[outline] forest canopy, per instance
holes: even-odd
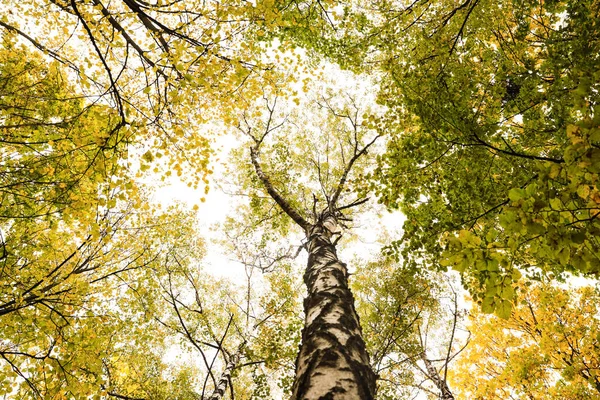
[[[435,0],[397,1],[277,1],[7,0],[0,7],[0,395],[7,399],[366,399],[600,399],[598,300],[600,265],[600,5],[599,1]]]

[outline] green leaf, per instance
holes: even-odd
[[[521,272],[516,268],[513,268],[511,272],[511,277],[513,282],[517,282],[522,276]]]
[[[482,312],[487,313],[493,313],[495,309],[495,306],[494,297],[485,297],[482,302],[482,307],[481,305]]]
[[[495,314],[499,317],[503,319],[508,319],[511,315],[512,308],[512,304],[511,302],[506,300],[502,300],[498,305],[495,310]]]
[[[557,257],[561,264],[563,265],[567,265],[570,259],[570,248],[568,247],[564,247],[557,253]]]
[[[515,292],[513,287],[511,286],[504,286],[502,289],[500,294],[502,298],[506,300],[510,300],[514,299],[515,295]]]
[[[508,194],[510,200],[514,202],[515,202],[521,199],[525,196],[525,191],[522,189],[518,188],[514,188],[510,190]]]
[[[586,232],[584,231],[576,231],[578,232],[574,232],[571,236],[571,239],[574,243],[579,244],[585,243],[584,242],[586,238]]]

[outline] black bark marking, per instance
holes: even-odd
[[[302,332],[302,341],[296,363],[297,378],[294,386],[292,400],[349,399],[372,400],[375,395],[375,383],[376,377],[370,365],[358,316],[354,307],[354,298],[348,286],[348,273],[346,264],[339,261],[335,247],[331,242],[329,232],[321,224],[309,227],[307,247],[309,254],[308,266],[304,274],[304,281],[309,292],[303,303],[306,317],[305,326]]]

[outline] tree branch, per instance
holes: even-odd
[[[287,200],[283,198],[273,186],[270,180],[263,171],[258,159],[259,152],[257,146],[252,146],[250,149],[251,158],[256,174],[271,197],[288,216],[305,231],[311,226],[301,215]]]
[[[329,206],[334,208],[340,196],[345,184],[349,173],[355,162],[363,155],[367,152],[367,150],[382,136],[378,133],[372,141],[368,143],[350,159],[345,169],[333,195]]]

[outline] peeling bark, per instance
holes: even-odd
[[[223,397],[227,388],[231,378],[231,374],[233,370],[237,365],[240,357],[239,352],[233,355],[232,355],[224,371],[223,372],[215,389],[211,396],[210,395],[209,400],[221,400]]]
[[[425,365],[429,377],[440,391],[440,400],[454,400],[454,397],[448,386],[446,381],[440,377],[439,373],[435,367],[432,363],[427,357],[425,353],[421,353],[421,358]]]
[[[346,265],[338,260],[335,247],[331,240],[331,231],[326,226],[335,221],[332,216],[310,227],[307,232],[309,258],[304,280],[308,290],[308,295],[304,301],[305,321],[300,349],[296,362],[296,378],[293,389],[292,400],[344,399],[363,400],[374,399],[376,387],[376,376],[371,367],[363,338],[358,316],[354,307],[354,298],[348,286],[348,275]]]

